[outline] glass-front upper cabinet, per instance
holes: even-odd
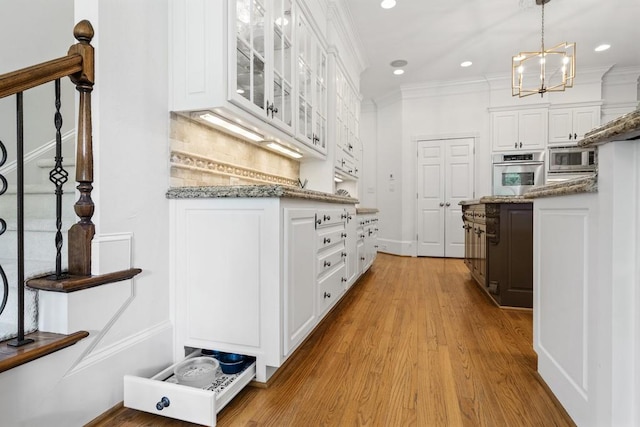
[[[327,150],[326,134],[327,122],[326,118],[327,90],[326,84],[327,76],[327,55],[321,43],[308,22],[303,16],[299,14],[296,28],[297,64],[297,122],[296,137],[303,142],[321,152],[326,154]]]
[[[292,29],[294,22],[293,4],[291,0],[237,0],[229,2],[231,7],[235,2],[235,8],[229,7],[234,33],[230,39],[235,46],[230,46],[229,93],[229,100],[257,115],[261,115],[269,121],[286,131],[293,132],[293,77],[294,61]]]

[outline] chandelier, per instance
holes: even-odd
[[[564,42],[545,50],[544,33],[544,5],[551,0],[536,0],[536,4],[541,5],[542,13],[541,24],[541,51],[529,52],[521,52],[512,59],[512,96],[523,97],[539,93],[541,97],[547,92],[560,92],[573,86],[575,74],[575,43]]]

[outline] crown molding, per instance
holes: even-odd
[[[327,15],[329,22],[334,24],[340,38],[343,39],[345,45],[349,50],[348,54],[357,60],[356,61],[358,68],[358,74],[360,73],[370,65],[364,53],[364,49],[363,44],[359,36],[352,28],[356,28],[353,18],[349,9],[345,5],[345,0],[331,0],[327,5]]]

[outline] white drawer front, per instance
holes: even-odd
[[[335,303],[342,296],[345,291],[346,281],[346,271],[344,263],[337,269],[319,281],[318,291],[319,289],[318,307],[318,311],[322,313]]]
[[[318,257],[317,271],[319,276],[329,271],[342,263],[343,265],[346,258],[346,251],[343,244],[329,250],[321,253]]]
[[[150,379],[128,375],[124,376],[124,406],[146,412],[208,426],[216,426],[216,414],[240,391],[255,377],[255,362],[237,375],[225,375],[220,372],[217,382],[221,383],[215,391],[196,388],[178,384],[172,382],[174,364]],[[192,353],[189,357],[198,356],[200,351]]]

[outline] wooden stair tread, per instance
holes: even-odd
[[[35,342],[19,347],[12,347],[6,344],[13,340],[8,340],[0,342],[0,373],[34,360],[72,345],[89,336],[89,332],[85,331],[79,331],[68,335],[37,331],[25,336],[25,338],[31,338]]]

